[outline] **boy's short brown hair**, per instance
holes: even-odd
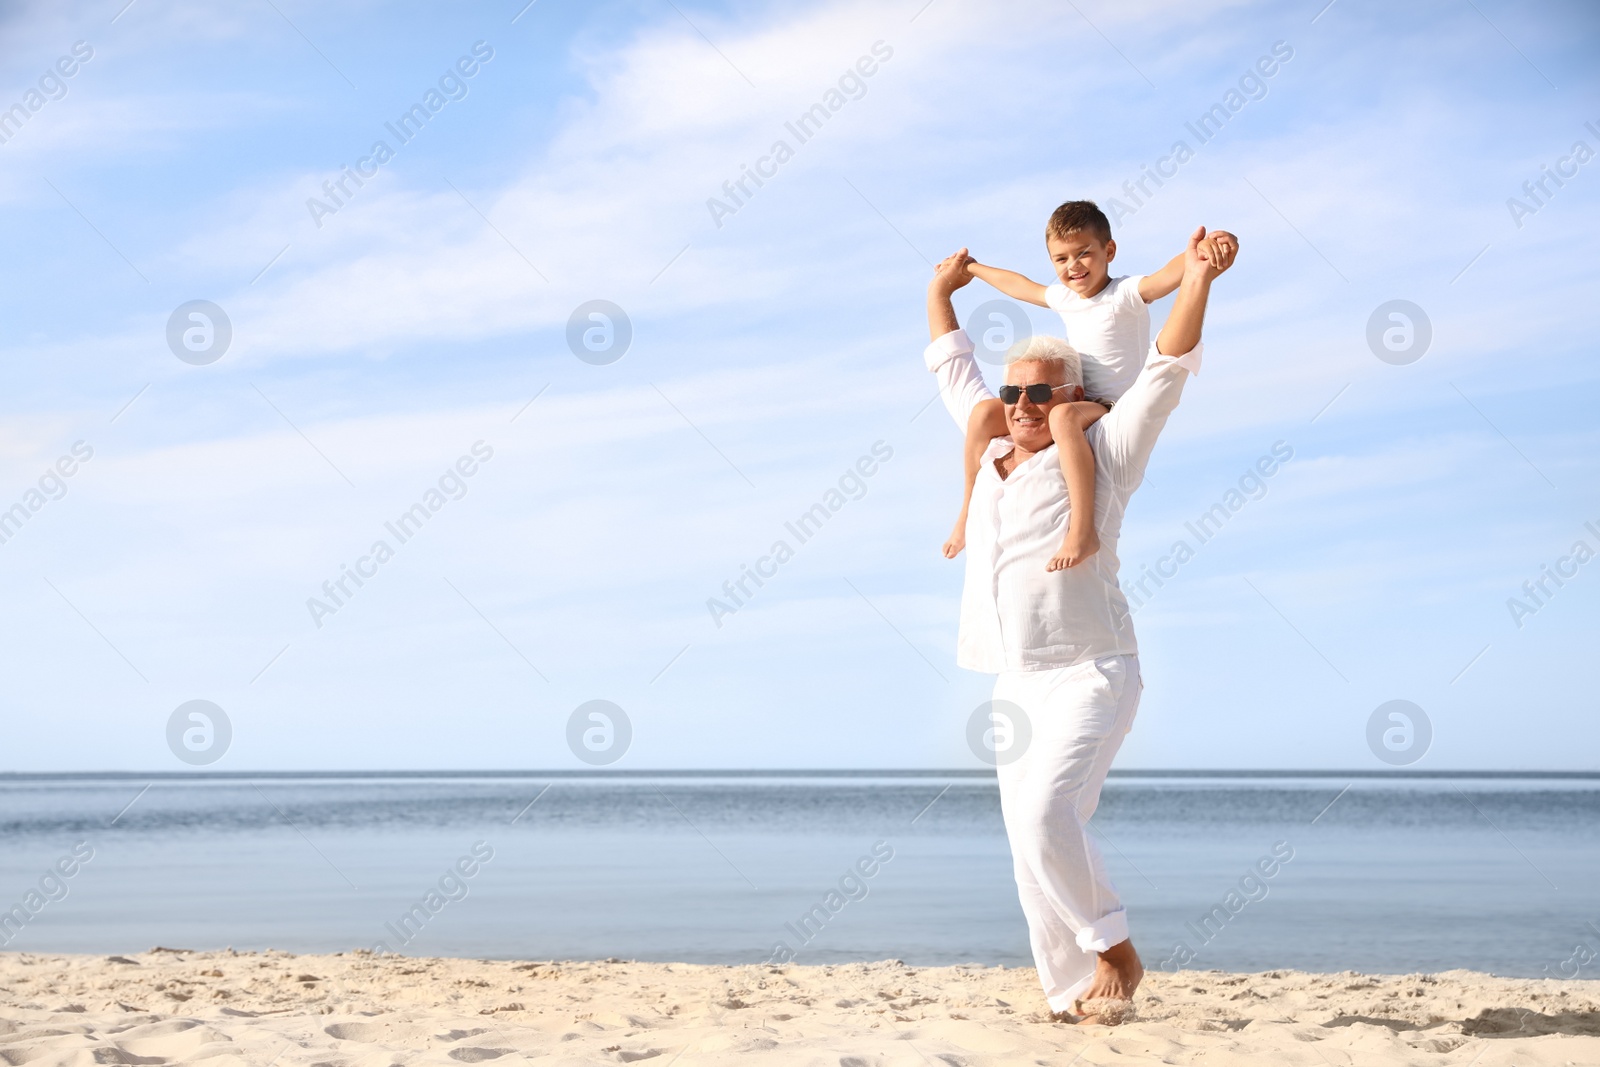
[[[1087,232],[1102,243],[1111,241],[1111,229],[1109,220],[1094,202],[1085,200],[1062,203],[1052,214],[1047,224],[1046,236],[1062,240],[1075,231]]]

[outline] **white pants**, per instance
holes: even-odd
[[[1021,757],[997,767],[1003,814],[1014,861],[1014,871],[1040,981],[1052,1010],[1066,1012],[1091,983],[1099,953],[1129,938],[1126,915],[1087,827],[1111,763],[1133,722],[1142,687],[1137,656],[1114,656],[1066,668],[999,674],[993,697],[1019,706],[1028,717],[1032,737]]]

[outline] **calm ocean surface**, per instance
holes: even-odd
[[[0,909],[37,909],[20,930],[0,926],[5,951],[120,953],[166,946],[330,952],[380,945],[412,955],[758,962],[785,943],[799,963],[896,958],[912,963],[1027,963],[1028,953],[993,777],[412,777],[165,779],[0,778]],[[1093,825],[1130,913],[1135,941],[1152,969],[1185,944],[1196,968],[1403,972],[1464,967],[1522,976],[1556,974],[1580,941],[1600,950],[1600,781],[1588,779],[1155,778],[1113,777]],[[1275,849],[1293,856],[1269,878],[1244,878]]]

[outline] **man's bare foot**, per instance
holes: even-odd
[[[948,559],[953,559],[965,548],[965,533],[966,517],[964,513],[956,524],[951,536],[942,547],[943,556]]]
[[[1133,1011],[1132,998],[1144,974],[1144,968],[1130,940],[1126,940],[1099,954],[1095,974],[1090,986],[1075,1006],[1083,1009],[1078,1024],[1118,1025],[1131,1016]]]
[[[1092,528],[1076,534],[1070,528],[1063,542],[1061,548],[1047,564],[1047,573],[1072,567],[1080,563],[1099,550],[1098,533]]]

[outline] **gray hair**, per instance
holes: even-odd
[[[1081,359],[1078,351],[1063,339],[1048,335],[1034,335],[1014,344],[1006,353],[1005,362],[1008,366],[1014,363],[1038,363],[1062,373],[1066,385],[1082,385]]]

